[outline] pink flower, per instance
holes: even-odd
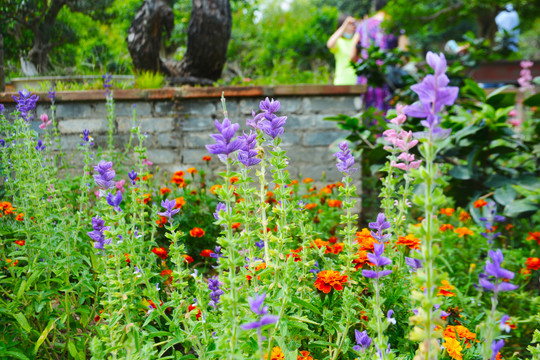
[[[520,62],[520,66],[523,68],[529,68],[533,66],[535,64],[531,61],[529,61],[525,60]]]
[[[517,116],[517,111],[518,110],[514,109],[512,110],[507,114],[511,117],[513,117]]]
[[[123,194],[125,190],[124,188],[125,182],[125,180],[123,179],[121,180],[116,182],[115,185],[118,190]]]
[[[143,166],[144,165],[150,166],[154,164],[153,163],[147,159],[143,159],[142,162]]]
[[[40,129],[44,129],[53,122],[51,121],[53,120],[48,120],[48,117],[46,113],[43,113],[40,118],[42,122],[39,126]]]

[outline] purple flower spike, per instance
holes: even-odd
[[[135,185],[135,182],[138,175],[134,170],[132,170],[128,173],[128,177],[130,178],[132,185]]]
[[[438,55],[428,51],[426,58],[429,65],[435,71],[434,75],[428,75],[418,84],[411,86],[411,88],[419,97],[419,101],[407,107],[404,111],[406,115],[419,118],[426,118],[420,123],[424,126],[428,128],[435,137],[440,138],[449,135],[450,129],[445,130],[440,127],[440,116],[438,115],[446,105],[448,106],[453,105],[457,98],[459,88],[447,86],[449,84],[449,80],[445,73],[446,71],[446,60],[443,54]]]
[[[261,121],[259,124],[260,129],[270,136],[274,139],[280,136],[285,132],[283,126],[285,125],[287,118],[286,116],[281,117],[277,117],[276,115],[271,114],[271,119],[268,119],[265,112],[266,119]]]
[[[409,266],[414,270],[418,270],[418,269],[422,268],[422,264],[421,260],[415,258],[405,257],[405,263]]]
[[[258,321],[240,325],[243,330],[250,330],[255,329],[260,330],[263,326],[276,323],[279,319],[279,316],[269,315],[268,312],[268,307],[264,306],[264,302],[266,293],[260,295],[256,294],[253,298],[248,299],[251,311],[260,316]]]
[[[264,241],[265,240],[260,240],[259,242],[255,242],[255,244],[259,249],[260,250],[264,249],[265,246]]]
[[[265,100],[260,102],[260,110],[265,112],[266,113],[272,114],[278,111],[279,111],[281,106],[279,101],[275,101],[274,99],[269,100],[269,99],[267,96]]]
[[[119,206],[122,201],[122,194],[119,190],[114,197],[112,193],[107,193],[107,197],[106,199],[108,204],[113,207],[113,208],[119,212],[123,211],[122,210]]]
[[[94,167],[94,171],[98,173],[93,175],[96,183],[101,189],[107,190],[114,187],[115,183],[113,180],[116,174],[114,170],[112,170],[112,162],[101,161],[98,165]]]
[[[243,144],[238,153],[238,159],[241,163],[247,167],[255,165],[261,162],[263,160],[258,158],[257,159],[258,151],[254,150],[257,144],[256,140],[257,134],[251,131],[247,136],[244,131],[243,136],[239,136],[238,139],[242,140]]]
[[[19,97],[11,96],[17,103],[16,108],[20,113],[21,118],[28,122],[33,119],[33,115],[30,113],[35,109],[37,101],[40,99],[37,95],[31,95],[31,93],[25,89],[19,91]]]
[[[510,316],[505,314],[506,315],[503,315],[500,321],[499,326],[499,327],[501,330],[506,332],[509,333],[511,329],[509,325],[506,324],[506,323],[510,318]]]
[[[35,148],[37,151],[42,151],[46,149],[46,145],[43,144],[41,139],[38,139],[37,142],[37,146],[36,144]]]
[[[376,271],[370,270],[362,270],[362,275],[368,278],[374,278],[378,279],[391,274],[393,270],[380,270],[380,268],[384,266],[389,265],[393,262],[388,258],[383,256],[384,248],[384,242],[379,244],[374,244],[374,254],[370,253],[367,254],[369,261],[376,265]]]
[[[495,360],[497,355],[502,347],[504,346],[504,340],[503,339],[496,341],[497,340],[493,340],[491,347],[492,351],[492,355],[490,360]]]
[[[236,132],[239,128],[239,123],[232,124],[228,118],[225,118],[221,124],[218,120],[215,120],[215,125],[220,133],[218,134],[211,134],[217,144],[206,145],[206,147],[211,154],[220,155],[226,155],[227,157],[232,153],[238,150],[242,147],[243,141],[238,139],[232,140]]]
[[[348,142],[344,141],[339,144],[340,151],[334,154],[334,157],[337,157],[338,161],[337,167],[339,171],[348,175],[357,171],[357,168],[351,168],[354,164],[355,160],[351,153]]]
[[[176,205],[176,201],[174,200],[168,200],[166,199],[161,202],[161,206],[165,208],[167,210],[164,212],[159,212],[158,215],[166,217],[170,220],[168,221],[171,222],[171,217],[180,211],[180,209],[173,209]]]
[[[94,242],[94,248],[102,250],[104,249],[104,245],[110,244],[112,240],[110,239],[105,239],[104,231],[108,231],[110,228],[109,226],[105,227],[105,223],[104,220],[98,217],[93,217],[91,221],[92,221],[93,231],[86,233]]]
[[[369,223],[369,228],[374,230],[381,231],[390,228],[390,223],[386,221],[386,219],[384,213],[379,213],[377,217],[377,221],[372,223]]]
[[[226,204],[219,202],[217,205],[215,213],[213,213],[214,216],[216,220],[220,220],[220,212],[223,211],[227,212],[227,208]]]
[[[395,325],[396,323],[396,319],[393,317],[392,316],[394,315],[394,311],[391,309],[390,309],[387,314],[387,321],[390,323]]]
[[[366,329],[362,332],[359,331],[355,329],[355,338],[357,345],[353,346],[354,350],[359,352],[365,350],[369,348],[372,342],[371,338],[368,335]]]
[[[211,291],[210,295],[211,299],[209,303],[211,306],[216,307],[220,300],[220,296],[224,294],[224,293],[219,287],[221,283],[220,283],[217,275],[208,279],[208,286]]]
[[[5,109],[4,105],[2,104],[0,104],[0,113],[2,113]]]
[[[515,275],[514,273],[501,267],[501,263],[503,262],[503,255],[501,250],[495,250],[497,251],[489,250],[489,257],[484,268],[485,274],[479,274],[479,283],[481,287],[488,291],[499,292],[511,291],[520,287],[505,281],[500,281],[503,279],[513,279]],[[493,276],[495,278],[493,281],[489,280],[489,276]]]

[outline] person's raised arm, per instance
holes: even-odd
[[[352,44],[351,48],[350,57],[351,61],[356,62],[358,59],[358,49],[357,44],[359,43],[360,39],[360,34],[357,32],[356,31],[352,39]]]
[[[341,26],[334,33],[328,40],[327,42],[327,46],[330,50],[331,49],[335,47],[338,39],[343,35],[346,29],[349,24],[353,24],[356,20],[352,17],[350,16],[345,19],[345,20]]]

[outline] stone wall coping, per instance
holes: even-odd
[[[216,98],[220,98],[223,92],[226,98],[263,97],[305,96],[346,95],[359,95],[366,92],[367,86],[363,85],[340,86],[328,85],[278,85],[276,86],[251,86],[197,87],[187,86],[171,88],[151,89],[134,89],[122,90],[118,89],[114,90],[114,99],[121,101],[130,101],[195,99]],[[60,91],[56,93],[56,102],[106,101],[106,98],[103,90],[89,90],[87,91]],[[0,103],[13,103],[13,95],[19,96],[17,92],[0,93]],[[39,102],[49,102],[48,92],[38,92]]]

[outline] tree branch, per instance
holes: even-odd
[[[446,7],[431,15],[418,18],[423,22],[429,22],[434,20],[441,16],[455,11],[461,9],[464,5],[465,4],[460,1],[455,4],[451,6],[447,7]]]

